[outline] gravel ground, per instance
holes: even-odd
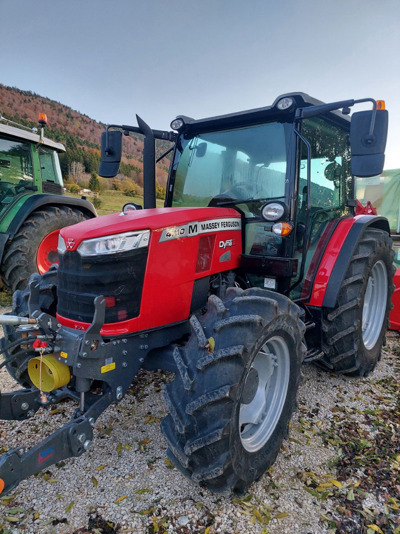
[[[167,412],[161,393],[163,384],[171,378],[165,374],[141,372],[121,404],[110,407],[97,421],[94,441],[90,450],[80,458],[70,459],[22,482],[12,495],[0,498],[0,534],[13,533],[159,533],[205,534],[288,533],[321,534],[330,532],[375,533],[400,533],[400,359],[400,339],[398,333],[389,333],[387,348],[377,368],[368,378],[362,380],[339,377],[325,373],[310,365],[303,366],[303,379],[299,394],[299,410],[294,414],[289,438],[284,443],[276,462],[243,498],[221,497],[195,486],[181,475],[166,459],[166,445],[159,428],[159,422]],[[0,422],[0,449],[4,450],[23,445],[32,446],[68,420],[75,407],[72,402],[67,402],[50,411],[42,410],[29,422]],[[18,388],[3,368],[0,372],[0,390],[8,391]]]

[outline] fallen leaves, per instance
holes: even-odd
[[[74,501],[73,501],[66,507],[65,512],[68,513],[71,511],[74,506],[75,502],[74,504]]]
[[[169,458],[164,458],[165,463],[167,467],[167,468],[171,469],[174,469],[174,465],[173,464]]]

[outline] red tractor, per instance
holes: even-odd
[[[372,371],[379,360],[391,306],[393,259],[388,221],[382,217],[356,214],[353,177],[371,177],[382,172],[389,115],[373,99],[351,100],[325,104],[302,93],[282,95],[269,107],[200,120],[180,116],[170,124],[173,132],[151,130],[139,117],[137,126],[109,126],[102,138],[101,176],[116,176],[121,158],[122,133],[144,133],[144,206],[126,205],[121,213],[101,217],[61,230],[58,249],[60,264],[41,276],[33,275],[28,289],[14,294],[13,315],[1,317],[6,334],[1,344],[7,369],[24,389],[0,396],[0,419],[30,419],[38,409],[70,397],[79,405],[72,419],[32,450],[12,449],[0,458],[0,491],[9,492],[23,479],[65,458],[80,455],[91,446],[96,419],[113,402],[121,402],[139,368],[173,370],[176,378],[165,387],[164,396],[169,413],[162,423],[171,461],[190,479],[215,492],[242,492],[274,462],[284,438],[295,406],[302,362],[312,362],[329,371],[363,377]],[[155,138],[174,142],[164,209],[155,209]],[[373,111],[349,112],[354,104],[372,102]]]

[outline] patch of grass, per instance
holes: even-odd
[[[12,293],[3,288],[1,289],[0,290],[0,306],[3,307],[10,307],[12,304]]]
[[[99,215],[105,215],[120,212],[124,204],[131,202],[138,204],[143,206],[143,196],[133,196],[135,197],[127,196],[123,191],[105,190],[100,193],[98,197],[101,202],[101,204],[97,211]],[[164,206],[164,201],[160,199],[156,199],[156,207],[160,208]],[[75,198],[80,198],[80,195],[68,193],[67,195]],[[92,202],[92,197],[88,195],[87,199]]]

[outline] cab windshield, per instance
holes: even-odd
[[[284,198],[287,163],[286,139],[288,125],[280,123],[269,123],[250,127],[199,134],[192,137],[181,136],[178,140],[172,175],[174,186],[172,206],[179,207],[218,205],[225,205],[232,202],[239,206],[241,200],[246,204],[253,204],[259,199]]]
[[[17,182],[21,180],[33,181],[33,172],[31,151],[31,147],[29,143],[11,140],[0,137],[0,182]]]

